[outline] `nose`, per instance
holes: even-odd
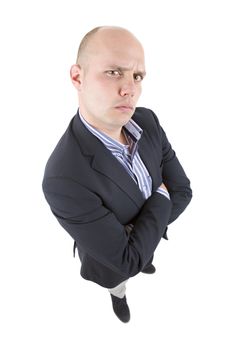
[[[125,96],[129,96],[134,97],[136,91],[135,90],[135,84],[134,80],[130,79],[127,79],[127,81],[124,81],[121,86],[120,89],[120,94],[122,97]]]

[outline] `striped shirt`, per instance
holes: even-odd
[[[150,175],[139,154],[138,149],[138,143],[141,137],[143,130],[139,127],[135,121],[131,119],[123,128],[123,132],[127,142],[127,146],[113,139],[104,133],[91,126],[84,118],[79,111],[80,118],[83,123],[88,130],[102,142],[105,146],[116,158],[122,165],[138,186],[141,191],[144,198],[146,199],[151,196],[152,188],[152,180]],[[156,191],[170,199],[169,193],[165,190],[160,187]]]

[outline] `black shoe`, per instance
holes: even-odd
[[[129,308],[127,304],[126,296],[123,297],[125,298],[119,298],[111,294],[112,304],[114,312],[119,319],[123,322],[126,323],[130,320],[130,312]]]
[[[151,264],[149,265],[143,268],[145,269],[141,270],[141,272],[148,274],[152,274],[155,273],[156,270],[153,264]]]

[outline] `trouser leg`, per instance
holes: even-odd
[[[122,299],[122,297],[123,299],[126,291],[126,284],[128,280],[126,280],[124,281],[115,287],[107,290],[113,295],[117,297]]]

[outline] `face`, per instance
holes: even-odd
[[[108,31],[97,37],[88,55],[88,62],[80,68],[76,66],[79,71],[79,75],[77,81],[78,85],[74,84],[78,90],[79,98],[79,105],[81,113],[88,122],[99,130],[106,131],[121,129],[129,120],[132,116],[135,110],[137,102],[141,93],[141,88],[142,80],[145,74],[144,53],[140,44],[131,34],[114,31]]]

